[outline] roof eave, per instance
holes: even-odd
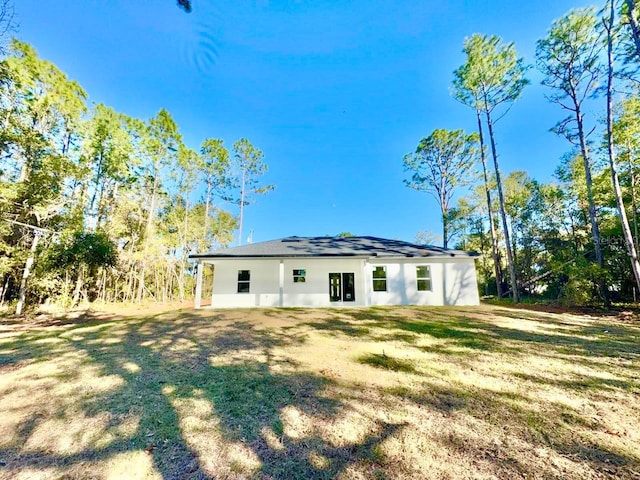
[[[238,254],[234,255],[230,254],[192,254],[187,257],[194,260],[203,259],[253,259],[276,258],[338,258],[342,257],[347,258],[374,258],[378,259],[429,258],[478,258],[482,256],[475,252],[465,252],[462,253],[414,255],[410,254],[384,255],[374,253],[365,255],[344,253],[338,254],[322,253],[324,254],[286,254],[282,255],[274,254],[262,254],[244,255]]]

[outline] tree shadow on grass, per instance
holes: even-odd
[[[540,313],[533,312],[526,314],[526,319],[516,311],[505,310],[505,317],[534,323],[535,329],[515,328],[510,328],[496,322],[496,312],[480,309],[473,313],[473,317],[462,315],[463,311],[455,308],[409,307],[345,310],[340,319],[317,320],[305,323],[310,328],[336,334],[346,334],[365,340],[405,340],[404,335],[415,335],[414,340],[406,343],[416,343],[415,339],[424,336],[446,341],[459,354],[459,348],[469,349],[469,355],[473,355],[478,351],[497,352],[515,354],[532,349],[554,354],[580,356],[587,364],[592,357],[622,358],[632,360],[640,359],[640,326],[605,322],[571,323]]]
[[[98,377],[119,379],[118,387],[100,393],[80,395],[70,410],[55,413],[63,423],[74,411],[91,418],[108,418],[101,436],[110,440],[84,442],[79,452],[65,454],[46,449],[23,451],[34,431],[49,419],[35,416],[19,424],[13,443],[0,450],[0,457],[6,471],[17,473],[22,469],[77,468],[127,452],[146,452],[163,479],[194,478],[214,478],[219,475],[203,455],[197,436],[184,422],[192,402],[205,402],[212,411],[201,418],[208,423],[211,436],[220,435],[220,446],[242,445],[258,463],[244,466],[222,461],[218,466],[230,476],[265,478],[333,478],[356,461],[374,462],[372,453],[376,445],[395,432],[399,425],[379,423],[377,429],[357,444],[338,447],[315,435],[298,438],[288,437],[283,429],[282,411],[292,408],[308,416],[332,417],[338,415],[346,406],[324,394],[329,380],[310,373],[297,371],[295,362],[278,357],[274,349],[305,340],[288,332],[281,333],[258,328],[248,322],[235,322],[212,329],[215,318],[204,318],[184,313],[164,318],[133,319],[103,324],[99,320],[63,327],[57,331],[21,335],[9,350],[0,353],[6,364],[22,361],[49,361],[59,356],[73,354],[83,359],[76,371],[56,372],[51,379],[72,384],[81,382],[86,368],[94,368]],[[132,431],[124,432],[122,427],[129,422],[135,425]],[[270,434],[279,439],[278,448],[269,442]],[[318,463],[314,458],[327,460]]]
[[[444,445],[465,458],[473,458],[479,462],[488,460],[500,465],[502,474],[507,477],[510,472],[518,478],[528,478],[531,474],[533,466],[531,459],[525,460],[527,456],[536,456],[535,448],[552,449],[560,456],[588,464],[593,471],[602,474],[614,474],[612,478],[636,479],[640,458],[632,456],[628,451],[618,450],[600,442],[596,444],[589,436],[587,432],[604,431],[606,427],[577,409],[565,404],[549,403],[541,410],[532,405],[530,397],[510,392],[498,392],[478,387],[462,387],[444,386],[426,381],[420,388],[393,387],[386,389],[386,393],[420,406],[429,408],[447,417],[468,415],[478,422],[500,427],[497,433],[486,439],[468,438],[451,432],[443,441]],[[509,449],[499,437],[501,432],[513,439],[518,438],[518,450]],[[550,478],[565,478],[566,475],[548,473]],[[491,442],[497,436],[499,442]]]

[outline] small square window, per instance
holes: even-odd
[[[431,291],[432,289],[430,270],[430,266],[416,266],[417,290],[420,291]]]
[[[373,291],[377,292],[382,291],[387,291],[386,267],[382,266],[376,266],[373,271]]]
[[[293,272],[293,282],[296,283],[305,283],[306,279],[306,270],[302,269],[294,269]]]

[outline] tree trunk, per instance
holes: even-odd
[[[584,120],[580,106],[574,97],[575,112],[581,152],[585,171],[585,180],[587,192],[588,209],[590,221],[592,229],[592,236],[594,243],[594,249],[597,263],[602,270],[604,267],[604,261],[601,246],[601,238],[592,188],[593,181],[592,180],[589,153],[586,141],[586,136],[584,130]],[[610,303],[607,287],[601,275],[599,275],[598,284],[602,298],[608,307]]]
[[[81,264],[78,274],[72,300],[72,306],[76,306],[78,303],[80,298],[80,294],[84,281],[84,272],[85,268],[84,264]]]
[[[137,296],[138,303],[141,303],[143,299],[145,287],[145,281],[148,246],[149,239],[152,230],[155,210],[155,206],[157,193],[159,172],[155,168],[154,173],[154,179],[148,217],[145,231],[145,235],[143,243],[143,257],[141,263]]]
[[[441,205],[442,222],[443,230],[443,248],[446,249],[448,248],[448,225],[447,212],[446,207],[442,206],[442,202]]]
[[[638,59],[640,59],[640,26],[638,22],[638,14],[637,5],[635,0],[625,0],[628,10],[628,20],[636,52],[635,52]]]
[[[618,175],[613,142],[613,66],[613,38],[614,18],[615,12],[614,1],[610,0],[610,16],[608,25],[604,25],[607,31],[607,66],[608,70],[607,81],[607,146],[609,162],[613,186],[622,227],[623,235],[631,263],[632,270],[636,281],[636,286],[640,291],[640,265],[627,217],[620,185]]]
[[[490,229],[492,254],[497,291],[498,298],[502,297],[502,272],[499,259],[497,238],[492,206],[489,179],[486,161],[486,156],[483,131],[481,121],[480,110],[476,110],[481,151],[481,159],[482,163],[485,188]]]
[[[635,245],[637,251],[638,249],[638,243],[639,235],[638,228],[637,209],[636,186],[636,181],[634,167],[633,169],[631,150],[629,146],[628,159],[630,179],[631,189],[630,188],[632,207],[632,219],[634,227],[634,231]]]
[[[42,233],[38,230],[34,230],[34,237],[28,258],[25,264],[19,290],[19,296],[15,314],[17,315],[21,315],[26,299],[26,293],[27,281],[30,275],[33,264],[35,260],[35,255],[40,238]]]
[[[89,205],[89,215],[93,218],[95,222],[93,226],[94,230],[97,229],[97,212],[95,212],[95,207],[96,201],[98,197],[98,193],[100,188],[100,181],[102,176],[103,162],[103,155],[101,149],[98,162],[96,175],[94,183],[94,189]]]
[[[245,172],[243,169],[242,176],[241,191],[240,210],[239,221],[239,225],[238,246],[242,245],[242,240],[243,218],[244,203],[245,193]]]
[[[5,298],[8,288],[10,275],[5,275],[4,280],[1,290],[0,288],[0,307],[4,305]]]
[[[180,279],[179,300],[184,302],[185,298],[185,274],[188,251],[187,238],[188,240],[188,220],[189,202],[185,199],[185,214],[184,223],[183,246],[180,261]]]
[[[517,279],[510,239],[503,192],[494,137],[492,121],[489,111],[485,109],[486,120],[489,132],[497,185],[500,210],[504,234],[508,265],[510,273],[510,278],[513,300],[515,303],[519,303],[519,296]]]
[[[210,207],[211,201],[212,185],[211,181],[207,181],[207,185],[205,202],[204,221],[204,238],[206,239],[208,236],[208,227],[210,219]]]

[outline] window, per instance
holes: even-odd
[[[306,270],[302,269],[294,269],[293,272],[293,282],[296,283],[304,283],[306,280],[305,275],[306,277]]]
[[[376,266],[373,271],[373,291],[387,291],[386,267],[382,266]]]
[[[250,293],[250,270],[238,270],[238,280],[237,293]]]
[[[431,291],[432,289],[431,283],[430,266],[416,266],[417,288],[418,291]]]

